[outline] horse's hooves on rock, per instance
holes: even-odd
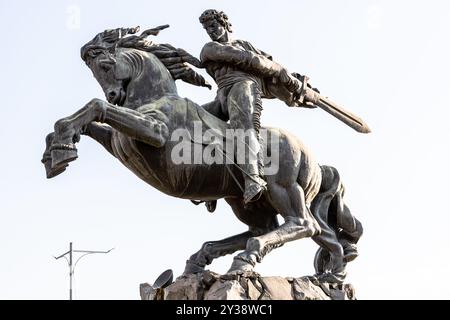
[[[252,264],[239,258],[235,257],[233,260],[232,266],[230,268],[227,272],[227,274],[240,274],[245,272],[249,272],[253,271],[254,267]]]
[[[165,288],[171,284],[173,283],[173,271],[170,269],[169,269],[165,271],[154,281],[153,288]]]
[[[191,274],[194,274],[204,272],[204,267],[202,267],[190,261],[187,261],[186,264],[185,269],[183,273],[183,277],[184,276]]]
[[[329,283],[340,284],[344,283],[345,277],[345,275],[336,274],[326,272],[328,273],[326,273],[315,275],[316,279],[321,283]]]
[[[57,171],[63,167],[67,166],[68,163],[77,159],[77,151],[76,149],[70,150],[57,149],[53,149],[51,152],[52,164],[52,170],[53,170]]]

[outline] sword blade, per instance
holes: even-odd
[[[371,131],[368,125],[360,118],[349,111],[346,110],[329,99],[320,95],[317,100],[316,98],[315,104],[320,108],[343,122],[355,130],[361,133],[370,133]]]

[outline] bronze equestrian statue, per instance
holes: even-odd
[[[264,165],[279,158],[277,171],[264,173],[264,187],[259,198],[252,202],[244,199],[246,180],[245,167],[237,163],[234,145],[231,154],[217,148],[226,161],[194,163],[174,161],[174,156],[180,149],[180,140],[172,138],[179,132],[184,132],[184,145],[203,152],[212,148],[203,138],[209,130],[226,146],[236,142],[227,135],[233,126],[223,114],[212,114],[190,100],[178,95],[175,80],[179,79],[195,85],[210,87],[206,80],[188,66],[206,67],[210,74],[217,70],[209,65],[211,61],[203,53],[201,61],[184,51],[167,44],[157,44],[145,39],[148,35],[155,35],[167,25],[145,31],[139,36],[135,35],[140,28],[121,28],[102,32],[81,48],[81,56],[104,91],[107,101],[95,98],[71,116],[58,120],[54,126],[54,131],[47,136],[43,160],[49,179],[65,171],[69,163],[77,158],[76,144],[82,135],[87,135],[98,142],[137,176],[165,194],[193,201],[201,200],[210,203],[223,198],[231,207],[237,218],[248,226],[248,231],[217,241],[207,241],[186,263],[184,274],[200,272],[216,258],[244,250],[235,256],[229,272],[250,271],[271,250],[289,241],[310,237],[320,246],[315,258],[316,279],[326,282],[339,283],[344,281],[346,263],[357,257],[356,244],[362,234],[362,225],[350,212],[343,200],[344,188],[338,171],[332,167],[319,165],[310,152],[297,137],[282,129],[259,127],[258,131],[266,131],[264,145],[258,153]],[[246,76],[251,75],[266,83],[285,85],[295,104],[322,107],[334,104],[307,85],[307,78],[287,75],[283,67],[269,78],[246,69]],[[344,122],[361,120],[337,108]],[[263,55],[254,52],[253,67],[258,68],[258,62],[264,62]],[[280,226],[277,220],[279,213],[285,221]],[[196,131],[197,124],[201,127],[200,139]],[[222,112],[226,104],[218,102]],[[214,73],[213,79],[220,82]]]

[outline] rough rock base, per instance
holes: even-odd
[[[349,284],[337,285],[338,284],[320,283],[315,279],[311,277],[292,278],[274,277],[263,277],[256,273],[252,272],[233,275],[220,275],[210,271],[186,276],[181,276],[174,282],[165,288],[159,288],[155,289],[147,283],[140,285],[141,300],[356,300],[353,286]]]

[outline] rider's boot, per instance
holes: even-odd
[[[263,192],[267,190],[267,183],[259,176],[258,163],[249,163],[251,164],[246,164],[244,170],[247,174],[244,174],[245,180],[245,185],[244,200],[245,204],[256,201],[260,198]]]
[[[248,142],[241,145],[243,148],[238,147],[238,151],[245,152],[245,163],[238,165],[241,167],[245,181],[244,202],[246,204],[259,200],[263,192],[267,190],[267,184],[261,177],[258,163],[260,162],[259,158],[261,151],[261,145],[255,130],[247,130],[248,138]]]

